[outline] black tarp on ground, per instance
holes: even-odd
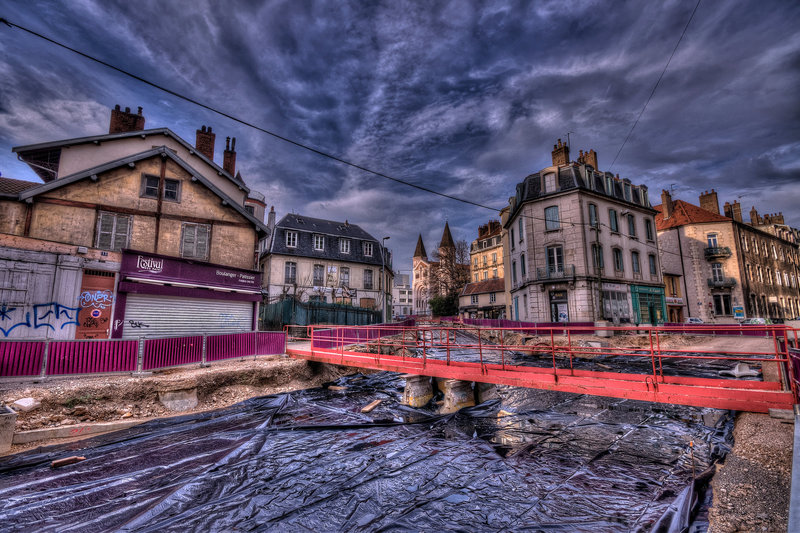
[[[715,429],[700,424],[702,410],[525,389],[501,388],[502,399],[446,416],[437,416],[430,410],[414,410],[398,405],[403,383],[395,374],[384,373],[343,379],[346,391],[318,389],[253,399],[219,411],[151,422],[113,434],[20,454],[0,462],[0,522],[3,530],[72,531],[132,530],[139,531],[332,531],[479,530],[508,531],[650,531],[659,520],[686,522],[686,513],[673,512],[683,502],[679,496],[693,485],[689,442],[694,440],[694,469],[699,474],[727,449],[732,422],[725,416]],[[77,454],[88,457],[84,462],[54,470],[49,467],[50,460]],[[377,397],[385,401],[371,414],[360,414],[360,408]]]

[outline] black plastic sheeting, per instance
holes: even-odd
[[[314,389],[252,399],[229,408],[177,418],[156,420],[116,433],[18,454],[0,462],[0,522],[4,531],[253,531],[403,531],[407,530],[516,531],[682,531],[689,526],[691,515],[704,517],[702,481],[692,481],[728,452],[733,418],[726,412],[518,388],[499,388],[501,398],[444,417],[434,414],[435,404],[417,410],[399,405],[404,381],[396,374],[381,373],[340,379],[347,390]],[[84,454],[86,461],[52,470],[50,460]],[[359,409],[376,398],[384,401],[373,413],[362,414]],[[702,424],[703,415],[718,422],[713,428]]]

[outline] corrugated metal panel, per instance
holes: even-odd
[[[217,300],[173,297],[154,295],[128,294],[127,298],[122,338],[193,335],[198,334],[213,334],[252,331],[253,302]]]

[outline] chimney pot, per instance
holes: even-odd
[[[130,113],[130,107],[126,107],[124,111],[121,110],[120,105],[117,104],[111,111],[109,130],[110,134],[136,131],[140,131],[144,129],[145,122],[145,118],[142,114],[142,108],[138,107],[138,114],[134,114]]]

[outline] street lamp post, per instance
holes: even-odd
[[[386,283],[385,276],[385,241],[391,238],[388,236],[384,236],[381,241],[381,278],[380,282],[381,296],[381,312],[382,320],[385,324],[387,322],[386,311],[386,293],[387,287],[385,287]]]

